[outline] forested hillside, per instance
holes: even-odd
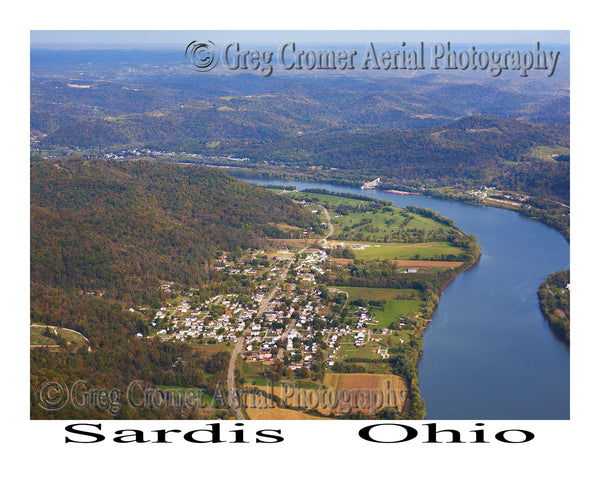
[[[158,289],[159,280],[170,279],[182,285],[197,285],[209,282],[208,263],[218,252],[265,247],[267,232],[274,234],[273,224],[281,222],[305,228],[309,222],[306,212],[293,204],[290,200],[237,180],[219,171],[203,167],[153,163],[141,161],[120,163],[97,160],[66,160],[58,162],[44,161],[31,163],[31,278],[33,286],[59,288],[71,291],[101,291],[113,297],[130,301],[150,300]]]
[[[233,258],[243,249],[265,247],[268,234],[279,234],[276,224],[281,222],[303,228],[312,226],[306,211],[283,196],[236,180],[216,169],[141,161],[123,162],[72,160],[31,162],[31,323],[76,329],[89,339],[89,348],[64,345],[59,350],[31,349],[31,391],[41,380],[73,381],[83,377],[92,384],[124,389],[135,378],[157,385],[176,385],[211,388],[224,379],[227,357],[199,357],[187,346],[151,340],[143,344],[134,336],[146,328],[149,320],[139,311],[131,312],[128,307],[143,305],[159,308],[166,295],[161,285],[168,280],[180,288],[199,288],[196,299],[200,300],[216,293],[243,291],[249,287],[237,280],[209,269],[212,260],[224,250]],[[75,418],[86,413],[68,408],[55,415]],[[141,410],[135,416],[153,416],[156,412]],[[31,411],[34,418],[47,414],[37,408]],[[207,379],[202,371],[218,373]],[[126,409],[117,416],[126,416],[133,413]],[[204,363],[220,361],[218,368]],[[181,412],[172,413],[176,418]]]
[[[535,152],[539,146],[569,149],[569,126],[565,124],[549,125],[479,116],[466,117],[443,126],[407,131],[389,131],[374,133],[343,133],[307,135],[277,142],[227,149],[236,155],[299,167],[311,166],[337,169],[336,176],[359,171],[364,175],[384,177],[388,185],[396,183],[409,186],[469,185],[476,187],[488,184],[504,189],[569,202],[569,156],[539,159]]]

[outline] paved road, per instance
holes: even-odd
[[[231,355],[231,359],[229,364],[227,382],[228,389],[229,395],[229,405],[233,408],[235,405],[234,411],[238,420],[244,420],[244,417],[238,404],[238,400],[235,396],[235,382],[234,375],[235,363],[235,359],[242,349],[244,344],[244,337],[240,336],[233,351]]]
[[[323,240],[325,240],[332,236],[334,232],[334,228],[328,210],[324,207],[322,207],[326,218],[328,223],[328,234],[325,236]]]
[[[238,405],[238,400],[235,395],[235,364],[237,356],[243,350],[245,336],[250,332],[247,328],[241,335],[237,342],[235,347],[231,355],[228,370],[227,384],[229,395],[229,404],[233,409],[238,420],[244,420],[244,417]],[[296,256],[289,261],[278,281],[269,294],[261,303],[257,312],[256,318],[259,318],[266,311],[269,306],[271,301],[279,290],[281,285],[285,280],[291,266],[297,257]],[[322,207],[328,223],[328,234],[319,241],[325,240],[333,234],[334,230],[328,210],[324,207]],[[294,322],[290,322],[282,336],[283,339],[287,338]],[[278,353],[277,357],[283,360],[283,348]],[[301,254],[307,250],[308,246],[306,246],[298,253]]]
[[[227,384],[229,395],[229,404],[234,410],[237,419],[244,420],[244,417],[238,405],[238,400],[235,395],[235,364],[238,354],[243,350],[245,337],[249,332],[248,328],[241,333],[241,334],[231,355],[228,370]],[[279,280],[268,295],[263,299],[257,311],[256,318],[258,318],[266,311],[269,306],[271,301],[279,290],[280,288],[280,284],[284,281],[291,266],[295,258],[292,258],[280,276]]]

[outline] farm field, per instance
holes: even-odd
[[[360,411],[371,415],[380,408],[390,407],[402,410],[405,406],[406,399],[408,394],[408,388],[405,378],[396,375],[386,374],[346,374],[326,373],[323,382],[326,387],[335,388],[340,401],[337,407],[333,409],[335,414],[346,414],[349,407],[352,412]],[[356,396],[351,394],[357,392]],[[346,397],[348,401],[343,401]]]
[[[425,243],[418,243],[412,244],[395,243],[381,244],[363,243],[369,246],[361,250],[359,249],[353,250],[355,254],[355,258],[367,260],[378,259],[403,260],[418,260],[421,258],[425,260],[430,260],[438,258],[441,260],[447,255],[459,255],[463,253],[461,249],[446,242],[429,242]]]
[[[405,378],[390,374],[348,374],[326,373],[320,389],[313,389],[301,388],[292,384],[287,386],[277,384],[272,388],[268,386],[255,387],[262,392],[272,393],[279,398],[280,403],[270,401],[246,408],[247,413],[250,419],[276,420],[296,420],[319,419],[324,418],[288,408],[282,408],[281,405],[308,410],[315,410],[326,416],[333,414],[337,416],[342,416],[352,413],[360,412],[372,415],[382,408],[404,409],[408,392],[408,388]]]
[[[300,411],[276,407],[272,408],[247,408],[246,412],[250,420],[328,420],[324,417],[314,416]]]

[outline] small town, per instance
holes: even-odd
[[[332,367],[340,356],[340,343],[362,347],[371,341],[376,343],[376,354],[383,359],[388,358],[387,346],[379,345],[379,339],[372,334],[378,323],[369,315],[367,307],[359,307],[343,326],[339,321],[340,314],[332,315],[331,304],[327,299],[331,294],[342,299],[345,307],[347,296],[345,292],[329,289],[329,295],[323,295],[317,284],[317,275],[324,273],[331,261],[325,250],[312,249],[298,256],[290,255],[289,251],[278,251],[271,264],[261,275],[265,281],[260,283],[251,297],[235,294],[217,295],[198,304],[194,299],[194,291],[179,296],[173,292],[173,282],[165,283],[161,289],[173,295],[174,301],[170,301],[160,308],[149,321],[149,328],[146,335],[157,335],[166,340],[170,339],[210,344],[235,344],[242,336],[244,348],[241,356],[248,362],[269,362],[280,359],[292,370],[306,369],[310,371],[317,358],[324,359],[327,366]],[[215,268],[225,274],[258,277],[261,273],[256,267],[228,261],[227,255],[223,255]],[[295,281],[281,281],[289,265],[288,276]],[[388,329],[380,329],[380,334],[387,335]],[[139,332],[136,336],[144,338],[144,333]],[[266,255],[263,250],[254,255]]]

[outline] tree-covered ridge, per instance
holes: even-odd
[[[271,152],[271,158],[276,159],[278,154],[283,159],[288,157],[287,152],[297,149],[296,156],[299,160],[291,163],[303,163],[305,158],[314,159],[313,163],[339,168],[357,168],[357,165],[349,165],[349,160],[360,159],[360,164],[368,168],[376,167],[393,171],[402,166],[422,166],[435,164],[439,167],[455,164],[464,165],[485,165],[494,160],[500,160],[517,162],[533,159],[529,152],[537,145],[569,146],[569,124],[544,125],[514,120],[503,120],[488,116],[473,115],[435,127],[405,131],[393,130],[371,133],[341,132],[299,136],[280,143],[278,151]],[[269,150],[267,145],[260,150]]]
[[[292,201],[260,188],[238,181],[219,171],[200,167],[146,162],[142,161],[115,163],[99,160],[67,160],[31,162],[31,280],[33,286],[103,292],[115,297],[136,301],[148,298],[152,289],[157,292],[160,280],[169,279],[183,285],[201,285],[210,281],[208,263],[221,251],[239,251],[246,248],[265,246],[267,232],[272,233],[278,229],[272,225],[281,222],[303,228],[310,224],[307,212],[295,205]]]
[[[544,316],[549,322],[552,329],[563,341],[570,343],[570,270],[562,270],[550,274],[544,282],[540,286],[537,293],[541,310]]]
[[[456,184],[478,188],[482,185],[493,185],[503,189],[569,203],[569,162],[552,159],[542,160],[536,156],[536,149],[542,146],[569,149],[569,124],[545,125],[478,115],[468,117],[437,127],[406,131],[392,130],[372,133],[354,132],[319,133],[272,142],[241,147],[230,146],[223,150],[239,157],[258,158],[272,163],[295,167],[311,166],[327,170],[333,168],[337,177],[351,178],[353,172],[361,172],[363,176],[382,177],[388,185],[398,184],[408,187],[430,187]],[[189,149],[193,151],[194,145],[188,144]]]

